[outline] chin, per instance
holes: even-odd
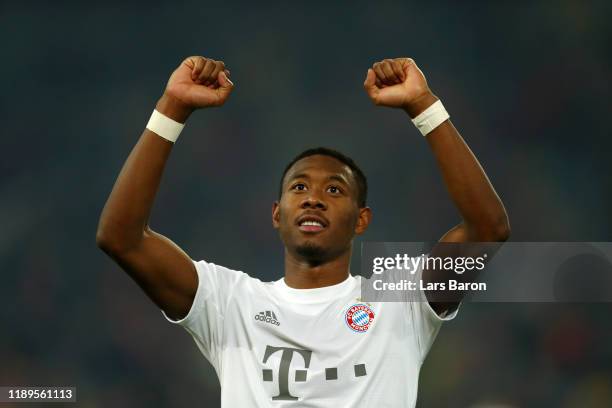
[[[311,263],[321,263],[327,258],[328,252],[324,247],[311,241],[307,241],[296,247],[296,253]]]

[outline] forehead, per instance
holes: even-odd
[[[350,167],[333,157],[322,155],[312,155],[299,160],[291,166],[291,168],[287,171],[284,182],[299,176],[306,176],[312,178],[326,178],[334,176],[337,176],[343,179],[345,183],[352,184],[355,182],[353,173]]]

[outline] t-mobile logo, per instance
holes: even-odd
[[[279,391],[278,395],[272,397],[272,400],[278,400],[297,401],[298,397],[291,395],[289,391],[289,371],[291,362],[294,354],[296,353],[300,355],[304,362],[304,369],[296,369],[294,377],[295,382],[305,382],[307,379],[307,369],[309,368],[312,354],[311,350],[300,349],[285,347],[276,347],[267,345],[263,359],[264,365],[272,355],[279,351],[282,351],[280,364],[278,370],[278,375]],[[338,373],[336,367],[325,368],[325,379],[329,381],[338,379]],[[355,377],[367,376],[365,364],[354,364],[354,373]],[[273,369],[263,369],[263,381],[269,382],[273,381]]]

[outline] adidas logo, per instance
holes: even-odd
[[[263,311],[255,315],[254,318],[255,320],[272,324],[278,326],[280,325],[280,323],[277,319],[276,314],[272,311],[267,311],[263,312]]]

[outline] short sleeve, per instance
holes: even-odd
[[[247,276],[242,272],[233,270],[201,260],[194,263],[198,279],[198,287],[191,307],[187,315],[178,321],[170,318],[162,311],[163,315],[169,322],[183,326],[191,335],[202,353],[218,371],[219,365],[219,357],[223,348],[224,336],[224,317],[234,289],[240,280]]]
[[[424,291],[420,290],[416,291],[416,298],[408,301],[408,307],[414,330],[421,362],[424,360],[432,345],[436,337],[443,322],[449,321],[454,319],[458,312],[459,306],[453,311],[443,316],[438,315],[433,309],[428,301]],[[422,269],[417,273],[418,280],[422,280]]]

